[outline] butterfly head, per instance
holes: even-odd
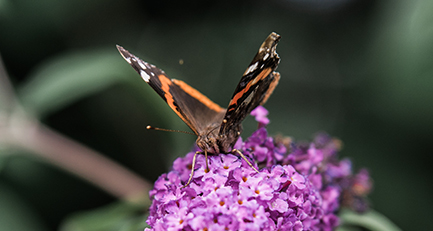
[[[241,124],[234,126],[231,130],[224,133],[219,133],[219,125],[215,123],[215,126],[208,126],[207,131],[200,135],[199,134],[196,143],[197,145],[203,152],[212,153],[210,154],[228,153],[232,150],[234,145],[238,139],[243,129]]]
[[[198,135],[198,137],[196,141],[197,146],[204,152],[210,153],[213,154],[217,154],[225,151],[220,147],[219,142],[219,136],[218,132],[219,124],[215,123],[206,128],[205,131]]]

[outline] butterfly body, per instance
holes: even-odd
[[[258,52],[244,73],[234,92],[227,109],[222,108],[204,95],[181,80],[171,79],[160,69],[140,59],[120,46],[116,46],[124,59],[139,73],[143,80],[149,84],[169,106],[191,129],[197,136],[196,144],[202,151],[205,155],[210,154],[228,153],[233,152],[233,147],[242,132],[242,122],[249,113],[259,105],[264,104],[272,93],[280,78],[280,74],[274,71],[277,67],[279,63],[279,57],[276,51],[277,44],[281,37],[275,33],[271,33],[260,47]],[[242,153],[238,152],[246,160]]]

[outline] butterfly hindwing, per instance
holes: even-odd
[[[174,79],[172,79],[173,84],[173,88],[170,90],[170,94],[176,99],[176,103],[180,109],[184,112],[185,115],[191,122],[195,127],[197,131],[196,135],[202,135],[207,129],[211,125],[216,123],[220,124],[225,113],[225,109],[221,107],[202,94],[198,91],[182,81]]]
[[[139,73],[143,80],[151,86],[170,107],[193,131],[197,136],[205,130],[207,125],[211,123],[220,122],[224,116],[225,110],[202,94],[198,91],[182,81],[168,78],[164,71],[142,60],[129,52],[121,46],[117,46],[118,50],[126,61]]]

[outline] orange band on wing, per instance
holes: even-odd
[[[225,110],[212,101],[201,93],[184,82],[180,80],[172,79],[171,81],[175,83],[177,85],[183,90],[191,96],[202,103],[203,104],[210,109],[217,112],[219,112]]]
[[[273,92],[275,88],[278,84],[280,79],[280,74],[277,72],[273,72],[274,78],[270,84],[268,89],[265,94],[265,95],[260,104],[261,105],[265,104],[268,99]]]
[[[234,104],[237,104],[237,101],[249,90],[251,86],[255,84],[262,79],[268,76],[272,70],[271,68],[266,68],[261,72],[251,81],[250,81],[244,89],[237,93],[236,94],[232,99],[230,103],[230,106]],[[234,108],[230,108],[230,110],[234,110]]]
[[[198,135],[197,131],[195,129],[187,118],[183,118],[185,117],[180,113],[179,108],[177,108],[174,104],[174,99],[172,95],[168,93],[170,92],[170,85],[173,84],[171,80],[164,75],[159,75],[158,78],[161,83],[161,88],[164,92],[166,101],[170,108],[194,131],[194,133]]]

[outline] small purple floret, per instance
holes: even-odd
[[[259,122],[259,127],[263,127],[269,124],[270,122],[271,121],[267,118],[268,112],[269,111],[262,106],[258,106],[253,111],[252,110],[250,114],[255,117],[256,121]]]

